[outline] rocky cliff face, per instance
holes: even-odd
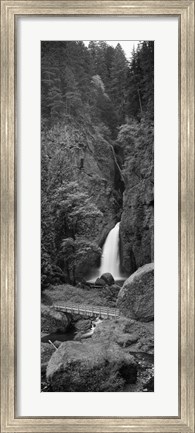
[[[123,208],[120,227],[120,248],[122,271],[129,275],[133,273],[136,269],[145,264],[153,261],[154,247],[154,236],[153,232],[154,228],[154,191],[153,148],[153,134],[145,134],[138,130],[135,137],[126,145],[126,154],[121,157],[124,159],[124,166],[123,173],[125,184],[125,190],[123,196]]]
[[[111,144],[100,136],[98,140],[97,138],[83,148],[76,155],[76,160],[77,168],[76,179],[83,187],[93,199],[94,202],[98,208],[102,213],[102,221],[95,226],[92,235],[93,239],[97,240],[98,244],[102,245],[109,231],[113,228],[120,216],[122,201],[122,193],[123,185],[120,170],[116,162],[114,153]],[[82,162],[83,160],[83,164],[82,168],[78,169],[78,165]]]
[[[84,194],[96,211],[91,217],[89,215],[91,211],[87,210],[88,219],[84,218],[79,220],[75,234],[102,247],[107,234],[121,218],[120,231],[120,243],[121,271],[128,276],[134,272],[137,268],[153,260],[153,224],[154,200],[153,187],[154,183],[153,162],[153,128],[138,123],[134,125],[125,125],[121,127],[115,148],[117,158],[110,140],[104,134],[99,127],[82,123],[57,126],[50,130],[42,140],[42,170],[44,170],[44,161],[48,171],[43,177],[46,181],[47,194],[49,198],[45,206],[45,212],[47,212],[53,193],[55,206],[65,199],[62,195],[55,196],[56,192],[69,186],[69,193],[73,185],[77,185],[77,198],[80,203],[79,194]],[[90,252],[82,262],[82,269],[78,272],[84,275],[92,268],[99,265],[100,254]],[[57,224],[57,252],[61,248],[62,240],[72,235],[64,225],[64,220],[60,219]],[[84,212],[85,205],[82,206],[79,212]],[[66,212],[67,204],[64,204],[64,212]],[[55,219],[51,224],[51,230],[54,223]],[[49,231],[47,225],[47,238]],[[56,207],[56,219],[58,211]],[[43,213],[42,221],[45,221]],[[47,243],[51,244],[49,238]]]
[[[78,125],[70,124],[68,125],[62,125],[52,129],[42,138],[42,170],[44,170],[44,161],[46,161],[45,166],[49,167],[45,176],[47,183],[46,187],[50,194],[51,200],[56,191],[71,184],[76,185],[79,193],[90,199],[90,204],[95,206],[99,213],[97,216],[90,216],[88,210],[88,219],[84,218],[83,224],[81,218],[77,225],[76,234],[102,247],[106,236],[120,218],[122,205],[123,182],[119,166],[118,166],[112,145],[109,140],[105,138],[100,129],[89,125],[80,124]],[[82,271],[84,275],[87,269],[97,265],[97,254],[90,253],[86,260],[86,266],[82,264]],[[63,228],[63,219],[57,229],[60,232],[58,244],[61,245],[62,239],[70,236],[66,228]],[[55,203],[60,203],[63,199],[60,197],[55,199]],[[45,207],[47,212],[48,203]],[[47,163],[49,158],[50,164]]]

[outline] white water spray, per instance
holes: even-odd
[[[99,275],[101,275],[108,272],[111,273],[115,280],[119,280],[124,278],[123,277],[120,272],[120,265],[119,244],[119,232],[120,222],[118,222],[115,226],[109,233],[105,241],[103,248],[101,261],[101,265],[99,271]]]

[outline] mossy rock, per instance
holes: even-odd
[[[125,383],[135,383],[137,379],[137,366],[134,360],[134,357],[121,350],[118,345],[113,343],[107,344],[100,342],[96,342],[91,339],[90,340],[81,342],[73,341],[63,343],[53,355],[49,362],[47,369],[47,379],[53,392],[108,392],[121,391]]]

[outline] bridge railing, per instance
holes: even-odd
[[[84,316],[88,316],[92,317],[94,316],[98,316],[102,318],[110,317],[115,318],[119,316],[119,310],[115,308],[104,307],[102,306],[96,306],[73,304],[64,304],[62,305],[55,305],[54,308],[58,311],[70,313],[76,313]]]

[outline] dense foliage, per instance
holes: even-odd
[[[41,186],[42,192],[41,201],[42,223],[42,289],[54,283],[67,282],[75,283],[87,272],[86,263],[98,263],[101,254],[97,234],[107,210],[102,198],[104,193],[109,199],[110,212],[116,215],[122,203],[121,187],[116,168],[117,161],[126,179],[133,163],[128,150],[132,142],[144,141],[145,145],[153,141],[154,61],[154,42],[141,42],[128,62],[120,44],[114,48],[103,41],[99,42],[91,41],[87,48],[82,41],[64,41],[62,42],[42,42],[41,53],[42,140],[41,145]],[[91,182],[86,182],[86,174]],[[84,173],[84,165],[87,160],[86,168]],[[113,178],[113,184],[108,178]],[[114,166],[110,156],[114,159]]]

